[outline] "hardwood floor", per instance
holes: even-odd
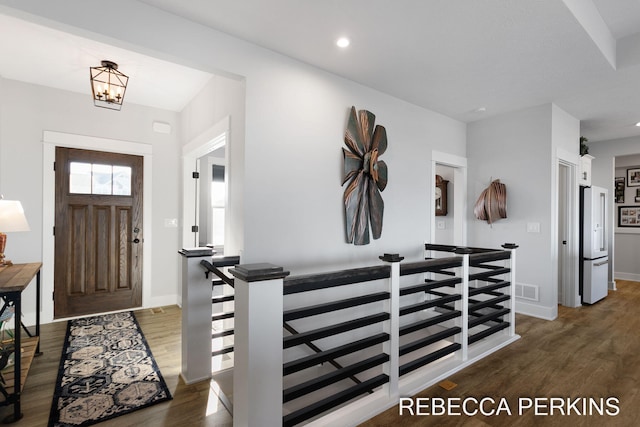
[[[232,427],[232,418],[218,400],[209,383],[205,381],[187,386],[179,377],[181,366],[180,352],[181,312],[177,306],[168,306],[161,309],[148,309],[135,311],[136,316],[158,365],[173,396],[173,400],[155,405],[99,424],[105,427],[144,426],[178,426]],[[42,427],[47,426],[66,328],[66,322],[57,322],[41,326],[41,349],[43,355],[35,359],[32,366],[23,391],[21,403],[24,416],[19,422],[12,424],[18,427]],[[12,411],[12,407],[0,407],[0,420]]]
[[[498,403],[503,396],[509,405],[512,415],[503,410],[498,416],[484,416],[479,412],[475,416],[411,415],[406,411],[401,417],[397,406],[362,424],[361,427],[389,426],[518,426],[636,426],[640,417],[640,387],[640,283],[618,280],[618,291],[610,291],[608,297],[593,305],[573,309],[560,306],[557,320],[552,322],[525,316],[518,315],[516,328],[522,339],[449,378],[458,385],[449,392],[436,384],[413,397],[430,398],[476,398],[490,397],[496,401],[496,405],[487,405],[487,412],[498,407]],[[518,415],[518,398],[546,398],[547,407],[539,410],[540,414],[550,412],[549,398],[563,398],[566,412],[566,399],[591,398],[596,399],[614,397],[619,400],[617,416],[600,415],[593,410],[594,415],[576,415],[575,409],[568,415],[562,415],[558,408],[554,410],[555,415],[535,415],[533,407]],[[580,400],[578,412],[585,413]],[[473,401],[469,400],[469,410],[473,410]]]
[[[559,307],[558,319],[552,322],[525,316],[517,315],[517,331],[523,339],[448,378],[458,386],[448,391],[436,385],[425,390],[415,397],[428,398],[474,398],[492,397],[496,402],[505,397],[513,413],[488,417],[478,414],[474,416],[423,416],[399,415],[397,406],[364,423],[361,427],[390,426],[519,426],[635,426],[639,417],[640,379],[640,282],[618,281],[618,291],[610,292],[608,298],[594,305],[573,309]],[[231,416],[219,402],[208,381],[186,386],[180,378],[180,309],[174,305],[160,310],[140,310],[135,313],[174,399],[100,424],[105,427],[140,426],[232,426]],[[13,425],[21,427],[41,427],[47,424],[67,322],[58,322],[42,326],[42,355],[34,361],[23,392],[22,403],[24,418]],[[520,398],[601,398],[616,397],[620,402],[618,416],[577,416],[574,411],[571,415],[536,416],[531,408],[518,415],[518,402]],[[10,407],[1,407],[0,414],[1,419],[10,412]]]

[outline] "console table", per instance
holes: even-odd
[[[4,423],[14,422],[22,418],[20,403],[21,394],[33,357],[41,354],[39,350],[40,322],[40,295],[41,291],[40,276],[41,263],[29,263],[27,264],[17,264],[5,267],[0,270],[0,297],[4,305],[0,308],[0,314],[13,306],[14,312],[14,364],[13,369],[7,368],[1,373],[5,383],[0,382],[0,405],[13,405],[13,413],[4,418]],[[22,292],[36,277],[36,316],[35,335],[31,334],[27,328],[21,323],[22,303],[21,298]],[[23,328],[29,338],[22,339],[21,334]]]

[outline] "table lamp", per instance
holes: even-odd
[[[11,265],[11,261],[5,260],[5,256],[4,254],[6,246],[7,236],[4,232],[13,232],[30,231],[30,229],[21,204],[19,201],[2,199],[0,202],[0,267],[7,265]]]

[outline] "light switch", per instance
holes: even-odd
[[[437,221],[437,229],[442,230],[446,229],[445,228],[445,222],[443,221]]]
[[[530,233],[540,233],[540,223],[536,222],[530,222],[532,223],[527,223],[527,232]]]

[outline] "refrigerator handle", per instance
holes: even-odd
[[[605,261],[602,261],[598,263],[593,264],[595,268],[596,267],[601,266],[608,264],[609,261],[607,260],[603,260]]]

